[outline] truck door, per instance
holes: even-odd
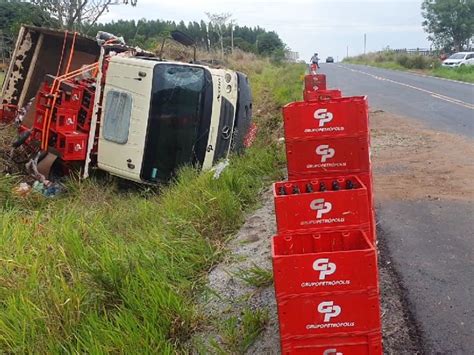
[[[106,74],[106,82],[104,93],[103,111],[101,117],[98,152],[98,167],[115,175],[136,181],[140,181],[140,172],[143,156],[149,111],[153,73],[153,68],[157,62],[140,59],[113,57]]]

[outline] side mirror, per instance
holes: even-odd
[[[170,33],[172,38],[179,43],[184,45],[185,46],[194,46],[195,44],[194,40],[189,36],[181,31],[175,30]]]

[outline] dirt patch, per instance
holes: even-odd
[[[474,143],[468,139],[452,134],[434,131],[425,128],[416,121],[379,111],[371,114],[371,134],[374,183],[375,196],[377,200],[392,199],[404,200],[419,199],[443,199],[472,200],[474,196],[474,158]]]
[[[279,354],[279,343],[278,322],[273,285],[262,287],[252,285],[243,280],[250,270],[264,270],[270,273],[272,269],[270,246],[271,237],[276,233],[276,226],[274,217],[272,192],[268,189],[263,195],[261,207],[247,217],[246,221],[236,236],[230,243],[229,247],[230,251],[228,258],[209,273],[208,293],[206,291],[202,301],[206,314],[210,315],[210,326],[194,336],[192,347],[200,353],[242,353],[237,351],[226,333],[225,324],[230,318],[235,318],[240,322],[245,311],[255,312],[259,310],[265,313],[264,324],[256,341],[241,351],[256,354]],[[240,334],[235,335],[243,340],[245,330]]]

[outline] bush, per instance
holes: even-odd
[[[410,62],[412,68],[417,69],[425,69],[429,68],[429,62],[426,57],[419,55],[415,55],[417,56],[412,56]]]
[[[411,68],[409,66],[409,63],[410,59],[408,55],[404,54],[397,56],[396,62],[403,67],[407,68]]]
[[[427,69],[435,67],[439,62],[436,58],[419,55],[401,54],[396,57],[396,62],[403,67],[409,69]]]

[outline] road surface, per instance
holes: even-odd
[[[422,199],[406,201],[400,199],[377,204],[377,215],[388,249],[406,292],[407,304],[416,321],[422,335],[423,347],[427,353],[454,354],[474,354],[474,201],[444,199],[436,200]],[[378,109],[419,120],[435,130],[458,134],[471,140],[474,136],[474,86],[450,81],[387,70],[362,66],[337,64],[323,64],[321,71],[327,74],[328,84],[331,88],[340,88],[345,95],[368,95],[372,111]],[[417,187],[407,185],[407,189]],[[452,169],[456,169],[455,161]]]
[[[331,88],[341,88],[344,95],[358,95],[365,94],[369,96],[369,103],[373,109],[379,109],[404,116],[416,118],[425,123],[431,128],[437,129],[466,136],[474,139],[474,85],[467,83],[463,83],[431,77],[416,75],[410,73],[363,66],[344,64],[321,64],[321,71],[327,74],[328,84]]]

